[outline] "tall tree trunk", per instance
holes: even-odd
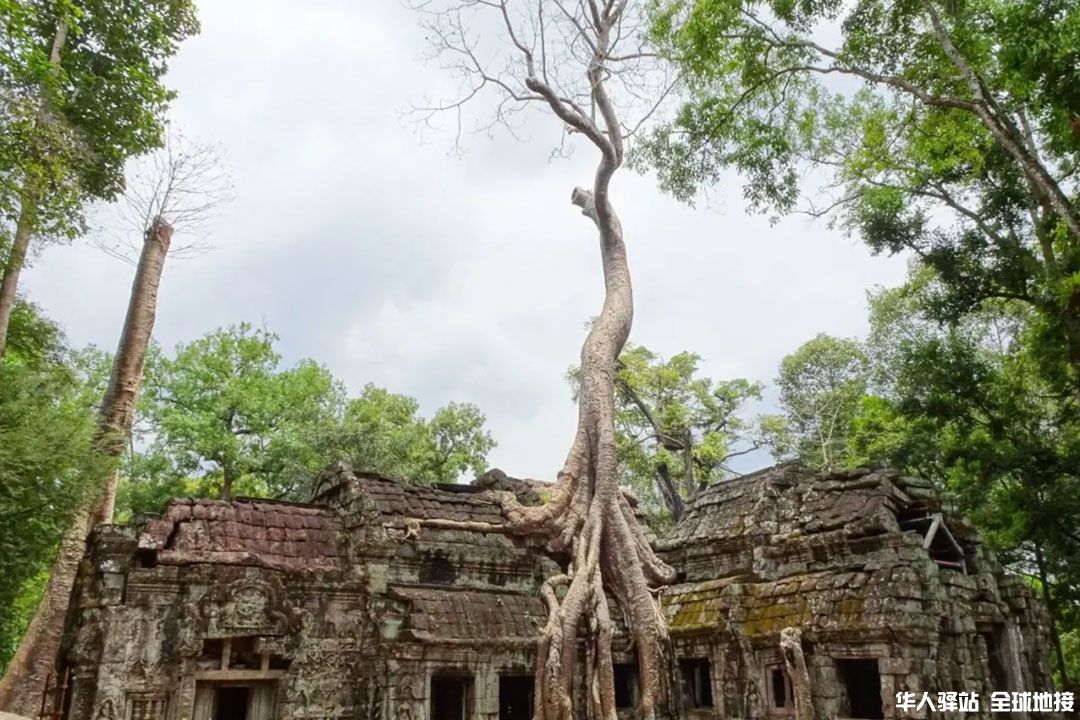
[[[19,275],[25,263],[32,230],[37,214],[37,194],[32,182],[27,182],[23,193],[22,202],[13,241],[0,284],[0,360],[5,356],[7,345],[7,337],[11,316],[15,305]]]
[[[124,325],[99,417],[97,442],[100,454],[118,461],[131,437],[136,402],[142,383],[146,352],[149,346],[156,317],[158,291],[174,228],[158,218],[147,231],[136,272]],[[103,490],[97,521],[104,523],[111,522],[114,511],[119,469],[115,466],[110,472]]]
[[[1046,606],[1050,622],[1051,637],[1063,685],[1068,688],[1070,683],[1070,679],[1067,665],[1060,638],[1055,601],[1050,590],[1050,586],[1041,543],[1037,541],[1034,544],[1036,563],[1044,602]]]
[[[35,176],[34,163],[31,159],[23,183],[20,211],[11,250],[0,283],[0,361],[6,353],[8,331],[15,302],[19,276],[25,262],[31,236],[37,221],[39,204],[41,200],[41,179]],[[66,41],[69,27],[67,18],[62,17],[57,20],[57,26],[50,50],[50,75],[55,79],[60,71],[61,50]],[[34,129],[47,122],[48,105],[43,91]],[[40,150],[33,145],[28,149],[33,158]]]
[[[610,180],[623,158],[621,129],[603,85],[603,70],[599,61],[588,69],[594,100],[608,132],[602,133],[582,118],[562,110],[602,151],[591,192],[577,187],[570,198],[598,229],[605,292],[602,310],[590,330],[581,351],[578,425],[575,437],[548,504],[538,507],[522,507],[509,492],[496,495],[507,517],[506,525],[443,520],[416,520],[418,526],[510,532],[545,537],[550,550],[567,553],[571,560],[565,573],[547,579],[539,591],[550,615],[538,643],[534,716],[539,720],[573,720],[573,690],[581,632],[588,635],[585,694],[591,718],[616,720],[612,654],[613,623],[608,600],[609,591],[621,610],[637,656],[639,687],[638,719],[653,720],[657,705],[669,701],[666,650],[669,640],[665,617],[650,589],[673,582],[677,574],[655,554],[627,496],[620,489],[615,447],[615,382],[617,359],[629,335],[633,312],[631,283],[622,229],[609,197]],[[597,40],[597,52],[602,56],[608,45],[608,35],[618,16],[605,19]],[[557,107],[558,97],[534,75],[526,83]]]
[[[232,488],[235,478],[235,474],[231,463],[227,463],[222,466],[223,480],[222,487],[220,495],[220,499],[224,501],[228,501],[232,499]]]
[[[135,401],[140,387],[145,357],[156,315],[157,293],[172,234],[172,228],[159,220],[148,230],[133,285],[126,318],[109,382],[100,411],[94,441],[95,449],[107,462],[107,473],[102,485],[93,489],[77,510],[61,541],[59,553],[44,595],[0,684],[0,709],[30,716],[38,710],[48,674],[55,668],[72,591],[88,534],[94,523],[110,521],[114,510],[119,461],[132,428]]]
[[[618,357],[628,337],[633,317],[632,289],[622,228],[609,197],[610,181],[624,159],[623,139],[626,131],[605,88],[610,49],[620,35],[626,2],[612,2],[589,4],[589,33],[584,44],[593,52],[586,73],[592,101],[585,109],[547,83],[546,59],[534,57],[532,47],[518,38],[505,2],[484,4],[497,8],[504,21],[510,43],[522,54],[526,68],[525,87],[573,131],[582,134],[601,153],[590,190],[574,189],[570,200],[596,225],[604,282],[603,306],[581,349],[577,431],[548,503],[538,507],[522,506],[511,493],[494,493],[504,512],[504,524],[434,519],[414,519],[415,526],[504,532],[544,539],[548,548],[568,557],[566,571],[544,580],[539,591],[549,617],[538,639],[533,717],[537,720],[574,720],[574,678],[584,677],[583,695],[591,718],[616,720],[612,654],[613,623],[608,600],[610,594],[621,610],[637,659],[640,692],[636,718],[650,720],[669,699],[667,651],[669,639],[665,616],[651,590],[674,581],[677,574],[656,555],[627,495],[619,486],[615,425],[615,386]],[[584,675],[577,673],[581,637],[586,638]],[[583,26],[576,25],[579,34],[587,35]]]

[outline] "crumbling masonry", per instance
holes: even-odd
[[[174,500],[160,517],[131,526],[100,526],[94,533],[80,574],[61,670],[70,673],[63,710],[68,720],[268,720],[272,718],[406,720],[529,720],[532,715],[534,643],[546,616],[537,592],[541,581],[565,566],[566,558],[549,555],[525,537],[420,527],[413,519],[438,518],[501,523],[502,511],[472,486],[416,487],[338,467],[328,472],[313,502]],[[1044,611],[1020,580],[1004,573],[966,523],[944,511],[927,484],[892,472],[864,470],[823,474],[782,466],[714,485],[699,494],[680,523],[656,545],[681,578],[662,594],[672,634],[670,671],[677,691],[665,711],[671,718],[926,718],[928,714],[896,710],[895,693],[962,690],[981,693],[982,709],[965,717],[987,717],[990,690],[1049,690]],[[615,641],[617,704],[632,718],[637,682],[633,654],[620,630]],[[519,496],[538,501],[536,488],[518,484]],[[578,717],[587,717],[580,697]]]

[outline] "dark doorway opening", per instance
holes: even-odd
[[[519,676],[505,675],[499,677],[499,720],[531,720],[533,712],[534,680],[532,676]]]
[[[884,717],[881,693],[881,684],[877,659],[840,659],[835,661],[841,691],[840,704],[840,715],[845,717],[874,720],[880,720]]]
[[[636,705],[638,692],[637,671],[636,665],[629,663],[617,663],[613,665],[614,679],[615,702],[616,708],[632,708]]]
[[[707,708],[713,707],[713,703],[710,662],[704,658],[682,659],[679,663],[682,678],[684,702],[685,706],[690,709]]]
[[[467,716],[471,679],[463,676],[433,676],[431,680],[431,705],[430,720],[465,720]]]
[[[994,627],[992,631],[983,633],[983,637],[987,650],[989,667],[993,689],[999,691],[1006,691],[1011,690],[1008,674],[1006,668],[1002,639],[1003,632],[1000,627]]]
[[[215,689],[214,720],[245,720],[247,712],[250,691],[249,687],[220,687]]]
[[[775,710],[790,710],[794,708],[793,697],[793,692],[786,669],[781,666],[774,666],[768,669],[768,680],[770,700],[770,709]]]

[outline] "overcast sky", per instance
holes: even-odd
[[[445,88],[446,79],[420,61],[424,36],[410,12],[393,0],[202,0],[202,35],[183,43],[168,80],[179,93],[171,114],[187,134],[222,146],[236,182],[235,199],[212,222],[213,252],[166,267],[155,337],[166,347],[245,319],[275,330],[288,363],[309,356],[328,366],[354,393],[369,381],[418,398],[427,413],[450,400],[478,403],[499,443],[489,461],[514,475],[551,478],[562,462],[576,419],[563,374],[578,355],[586,320],[598,312],[602,290],[596,238],[590,224],[568,202],[571,188],[589,182],[595,158],[584,146],[569,160],[548,161],[551,137],[538,131],[528,143],[503,136],[473,138],[463,156],[450,153],[451,135],[431,131],[420,137],[400,113],[411,103]],[[659,193],[650,179],[623,171],[614,182],[614,198],[625,228],[637,300],[632,340],[667,355],[689,348],[704,356],[704,372],[714,378],[746,377],[771,383],[781,357],[817,333],[862,337],[866,329],[865,291],[875,285],[895,285],[904,277],[902,260],[871,257],[856,241],[801,217],[776,224],[744,214],[737,177],[716,192],[711,209],[690,209]],[[23,291],[63,324],[72,343],[115,347],[130,288],[132,268],[85,244],[46,250],[24,275]]]

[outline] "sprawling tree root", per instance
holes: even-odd
[[[576,435],[549,502],[541,507],[523,507],[509,492],[496,495],[508,520],[504,526],[438,520],[420,521],[423,526],[506,532],[545,538],[550,551],[568,552],[571,558],[567,573],[547,579],[540,591],[550,616],[539,640],[536,666],[537,680],[534,715],[537,720],[571,720],[574,712],[572,692],[577,665],[579,632],[587,619],[585,688],[589,716],[601,720],[616,719],[612,655],[613,628],[608,593],[618,603],[636,653],[639,670],[639,718],[652,719],[657,704],[665,701],[669,690],[663,652],[668,640],[666,622],[652,589],[674,581],[675,572],[657,557],[618,482],[614,422],[614,383],[617,359],[627,339],[632,321],[632,292],[621,227],[605,196],[610,173],[602,163],[597,175],[596,194],[576,188],[571,201],[596,223],[600,236],[606,292],[603,307],[582,348],[578,425]]]

